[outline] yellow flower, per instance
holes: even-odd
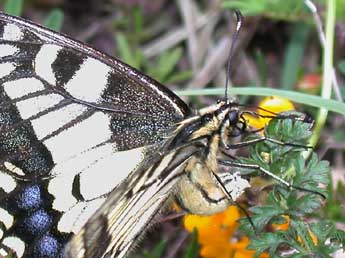
[[[248,238],[244,237],[237,239],[233,237],[238,225],[237,221],[240,217],[240,212],[236,206],[230,206],[226,211],[210,216],[186,215],[184,219],[184,225],[187,231],[192,232],[195,227],[198,232],[198,240],[201,245],[200,254],[202,258],[227,258],[231,257],[236,258],[244,258],[253,257],[255,251],[247,250],[246,248],[249,243]],[[268,257],[266,254],[259,257],[263,258]]]
[[[245,115],[245,117],[248,121],[249,125],[255,128],[259,129],[264,127],[271,119],[271,117],[275,116],[276,114],[281,112],[284,111],[295,110],[294,106],[290,100],[280,97],[276,96],[272,96],[270,97],[266,97],[259,103],[259,107],[257,112],[259,116],[247,115]],[[270,116],[266,118],[262,116]]]

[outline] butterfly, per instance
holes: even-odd
[[[249,129],[244,114],[249,113],[239,105],[227,99],[216,104],[196,112],[171,91],[156,81],[118,60],[64,35],[52,31],[24,19],[0,13],[0,182],[1,254],[13,253],[18,257],[34,258],[47,257],[58,257],[73,258],[124,257],[150,224],[154,216],[164,205],[171,195],[175,195],[181,207],[190,213],[207,215],[225,210],[250,184],[238,173],[224,173],[222,166],[241,167],[246,166],[224,155],[226,150],[246,145],[242,143],[234,143],[233,139],[246,133]],[[291,188],[290,184],[262,169],[266,173]],[[261,170],[258,166],[247,167]]]

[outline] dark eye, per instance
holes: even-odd
[[[239,119],[239,114],[237,110],[233,110],[235,111],[230,111],[228,114],[229,125],[231,126],[236,125]]]
[[[210,122],[212,119],[213,115],[211,114],[206,114],[202,117],[202,121],[205,123]]]

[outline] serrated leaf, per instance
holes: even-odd
[[[311,223],[310,226],[311,231],[318,237],[319,241],[319,243],[325,243],[326,240],[329,239],[335,230],[335,226],[333,222],[329,221],[321,221],[317,223]],[[342,231],[344,235],[345,238],[345,232]]]
[[[267,233],[263,235],[260,235],[260,237],[256,237],[252,239],[251,243],[247,246],[248,249],[256,251],[254,257],[259,257],[264,251],[269,252],[269,253],[272,258],[276,252],[279,246],[280,245],[286,242],[286,240],[282,234],[280,233]]]
[[[316,210],[321,206],[320,200],[313,194],[306,194],[296,199],[294,198],[289,198],[288,200],[289,210],[290,214],[297,216],[299,216],[314,212]]]
[[[279,207],[272,205],[264,205],[266,206],[254,207],[250,208],[250,211],[253,213],[252,218],[254,225],[260,230],[266,226],[274,216],[276,216],[280,215],[284,213],[284,210]]]
[[[292,221],[291,223],[291,227],[292,227],[296,230],[301,243],[306,248],[307,252],[311,252],[315,249],[315,245],[311,236],[310,233],[309,227],[303,222],[301,221]]]
[[[342,248],[345,253],[345,232],[341,230],[336,230],[333,235],[330,236],[333,241],[335,241],[339,242],[339,243],[342,247]]]

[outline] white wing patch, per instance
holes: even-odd
[[[57,135],[53,137],[49,138],[43,142],[51,153],[55,164],[66,161],[75,155],[79,155],[83,152],[109,140],[112,134],[109,127],[109,117],[101,112],[98,112],[85,119],[71,127],[61,132]]]
[[[111,144],[107,144],[88,151],[54,167],[52,173],[62,173],[51,179],[49,186],[49,192],[55,196],[53,207],[54,209],[65,212],[59,222],[58,227],[59,231],[77,233],[87,221],[90,217],[103,203],[107,194],[109,194],[122,180],[126,178],[131,171],[133,171],[143,158],[142,152],[142,148],[126,151],[114,153],[114,149]],[[72,183],[76,173],[80,173],[80,192],[86,201],[79,202],[71,195],[72,189]]]
[[[43,44],[35,59],[35,71],[37,75],[44,79],[49,83],[52,85],[56,85],[56,79],[55,74],[53,70],[52,65],[56,59],[59,52],[59,51],[64,48],[56,45],[52,45],[46,44],[44,46]]]
[[[15,70],[15,64],[13,63],[3,63],[1,64],[0,65],[0,77],[3,77],[10,74],[11,72]]]
[[[20,50],[15,46],[6,44],[1,44],[0,47],[0,55],[1,59],[3,57],[14,55]]]
[[[4,172],[0,171],[0,188],[1,188],[7,193],[8,193],[14,190],[16,186],[16,183],[14,179],[9,175]]]
[[[78,201],[71,195],[72,189],[72,183],[76,174],[80,174],[81,193],[86,200],[90,200],[101,196],[110,192],[118,184],[127,177],[130,172],[135,169],[137,164],[143,159],[142,148],[121,152],[114,152],[114,149],[110,143],[87,151],[65,162],[60,163],[53,168],[52,172],[55,177],[50,181],[49,188],[49,192],[55,196],[56,198],[53,204],[54,209],[61,211],[67,211]],[[65,191],[61,191],[61,189],[65,189]]]
[[[112,70],[109,66],[93,58],[88,57],[82,64],[80,68],[72,78],[65,86],[66,91],[70,93],[74,97],[81,100],[91,102],[95,102],[99,99],[107,85],[108,75]]]
[[[25,243],[20,239],[16,237],[8,237],[2,240],[2,244],[10,248],[15,251],[17,256],[20,257],[24,254],[25,248]]]
[[[16,105],[20,114],[23,119],[27,119],[45,110],[54,106],[64,99],[64,98],[57,94],[50,94],[48,95],[43,95],[24,100],[17,102]]]
[[[103,159],[98,161],[92,165],[81,174],[81,191],[83,195],[86,199],[91,199],[111,191],[118,184],[127,177],[130,172],[134,170],[143,158],[142,152],[142,148],[138,148],[136,149],[114,153],[113,149],[112,153]]]
[[[85,111],[86,111],[87,107],[83,105],[73,103],[54,111],[50,112],[31,121],[31,123],[35,131],[37,138],[41,139],[45,137],[66,124],[80,115]]]
[[[4,26],[4,29],[2,37],[4,40],[15,41],[19,41],[23,36],[24,35],[22,30],[17,26],[9,23]]]
[[[251,187],[251,186],[248,181],[242,177],[239,171],[234,172],[236,173],[222,173],[222,180],[224,180],[225,184],[225,188],[229,193],[232,199],[235,200],[243,193],[246,188]]]
[[[12,81],[9,81],[3,84],[4,89],[8,96],[13,99],[19,98],[31,93],[38,91],[44,90],[44,85],[38,80],[34,78],[23,78],[21,79],[16,80]]]
[[[13,224],[14,220],[13,216],[8,213],[7,211],[2,208],[0,208],[0,219],[3,224],[4,224],[7,229],[11,227]]]
[[[4,164],[5,168],[9,170],[10,172],[19,176],[24,176],[25,174],[22,169],[21,169],[10,162],[5,161]]]
[[[75,205],[60,218],[58,225],[58,230],[62,232],[68,232],[66,233],[72,232],[77,233],[84,225],[91,216],[92,216],[105,200],[105,198],[98,198],[89,202],[82,202],[78,203]]]

